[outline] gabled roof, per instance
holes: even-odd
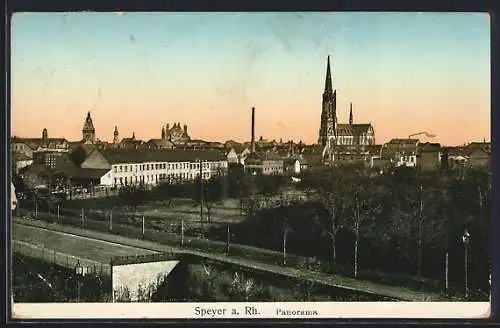
[[[282,158],[278,155],[274,153],[270,152],[263,152],[259,151],[261,152],[254,152],[249,154],[246,159],[249,160],[274,160],[282,160]]]
[[[232,147],[231,147],[238,155],[242,153],[247,149],[249,150],[249,148],[243,145],[236,145]]]
[[[291,157],[289,158],[285,158],[283,159],[284,163],[284,164],[288,165],[292,165],[296,162],[299,161],[297,162],[301,163],[301,159],[296,157]]]
[[[171,148],[175,146],[174,143],[168,140],[158,139],[151,139],[147,142],[145,143],[148,145],[154,145],[160,147]]]
[[[99,150],[110,164],[125,163],[161,162],[195,162],[196,160],[213,161],[222,161],[226,160],[223,152],[210,150],[203,150],[165,149],[154,150],[148,149],[105,149]]]
[[[441,149],[441,147],[439,143],[424,143],[419,145],[419,152],[439,152]]]
[[[491,152],[491,143],[487,142],[471,142],[470,144],[466,146],[466,148],[471,149],[482,149],[489,153]]]
[[[388,142],[385,144],[392,146],[392,145],[405,146],[414,146],[418,145],[419,141],[419,139],[404,138],[402,139],[395,138],[393,139],[392,139]]]
[[[31,158],[22,153],[13,151],[15,152],[12,152],[12,159],[15,161],[25,161],[32,160]]]
[[[81,144],[70,152],[68,157],[73,163],[79,167],[95,149],[97,149],[98,148],[94,145],[90,144]]]
[[[49,138],[45,139],[41,138],[25,138],[13,137],[11,140],[12,143],[23,143],[29,146],[30,148],[35,149],[40,147],[44,147],[48,148],[51,145],[62,145],[68,141],[64,138]]]

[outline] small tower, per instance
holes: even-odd
[[[48,138],[48,132],[46,128],[44,128],[42,132],[42,138],[43,140],[47,140]]]
[[[135,140],[135,132],[133,132],[132,137],[132,138],[130,139]]]
[[[114,131],[113,144],[115,144],[115,145],[119,143],[119,133],[116,125]]]
[[[184,124],[183,129],[184,134],[188,135],[187,134],[187,129],[188,129],[186,124]]]
[[[352,103],[350,103],[350,108],[349,121],[349,125],[352,125],[353,123],[353,114],[352,107]]]
[[[166,133],[165,128],[163,125],[161,132],[161,139],[164,140],[166,139]]]
[[[95,128],[94,128],[92,119],[89,111],[85,120],[82,130],[83,141],[94,142],[95,140]]]

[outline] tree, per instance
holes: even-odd
[[[126,206],[133,206],[134,216],[136,214],[138,206],[144,204],[147,199],[147,193],[143,186],[125,186],[120,189],[119,198],[120,202]]]
[[[375,190],[370,180],[366,179],[360,179],[360,181],[353,186],[352,209],[352,222],[351,227],[355,235],[354,248],[354,277],[357,278],[358,274],[358,253],[361,229],[366,220],[370,219],[372,224],[377,213],[381,211],[381,205],[376,203]]]
[[[227,181],[225,176],[217,176],[203,182],[199,180],[195,183],[193,193],[192,199],[196,201],[201,201],[201,197],[203,197],[203,205],[207,210],[207,221],[210,222],[211,220],[212,209],[216,203],[227,197]],[[199,186],[201,182],[203,185]]]
[[[332,257],[332,263],[335,264],[337,259],[337,251],[336,242],[338,233],[344,226],[347,218],[343,216],[346,204],[346,188],[348,184],[345,176],[336,172],[327,172],[321,179],[317,180],[316,193],[315,197],[319,199],[328,213],[326,217],[322,220],[320,215],[320,226],[324,234],[328,235],[331,241]]]
[[[423,250],[425,245],[435,237],[435,229],[440,223],[436,215],[437,213],[438,200],[440,199],[440,195],[431,187],[424,188],[422,184],[409,189],[409,201],[412,207],[411,214],[413,218],[413,223],[417,245],[417,276],[422,278],[422,272]]]

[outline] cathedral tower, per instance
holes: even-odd
[[[337,122],[336,111],[336,89],[334,92],[332,85],[331,71],[330,64],[330,56],[328,56],[327,61],[327,69],[325,81],[325,88],[323,94],[322,109],[318,143],[324,146],[335,143],[336,135],[336,126]]]
[[[89,111],[86,118],[82,131],[83,141],[86,142],[92,142],[92,144],[95,140],[95,129],[93,125],[92,119]]]
[[[42,138],[43,140],[47,140],[48,138],[48,132],[46,128],[44,128],[42,132]]]

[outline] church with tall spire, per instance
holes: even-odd
[[[352,103],[350,103],[349,120],[349,124],[337,123],[337,94],[332,84],[332,76],[330,64],[330,56],[327,57],[327,68],[325,81],[325,85],[323,93],[321,118],[318,143],[322,146],[330,148],[336,145],[356,146],[375,145],[375,134],[373,126],[369,123],[354,124],[354,120]]]

